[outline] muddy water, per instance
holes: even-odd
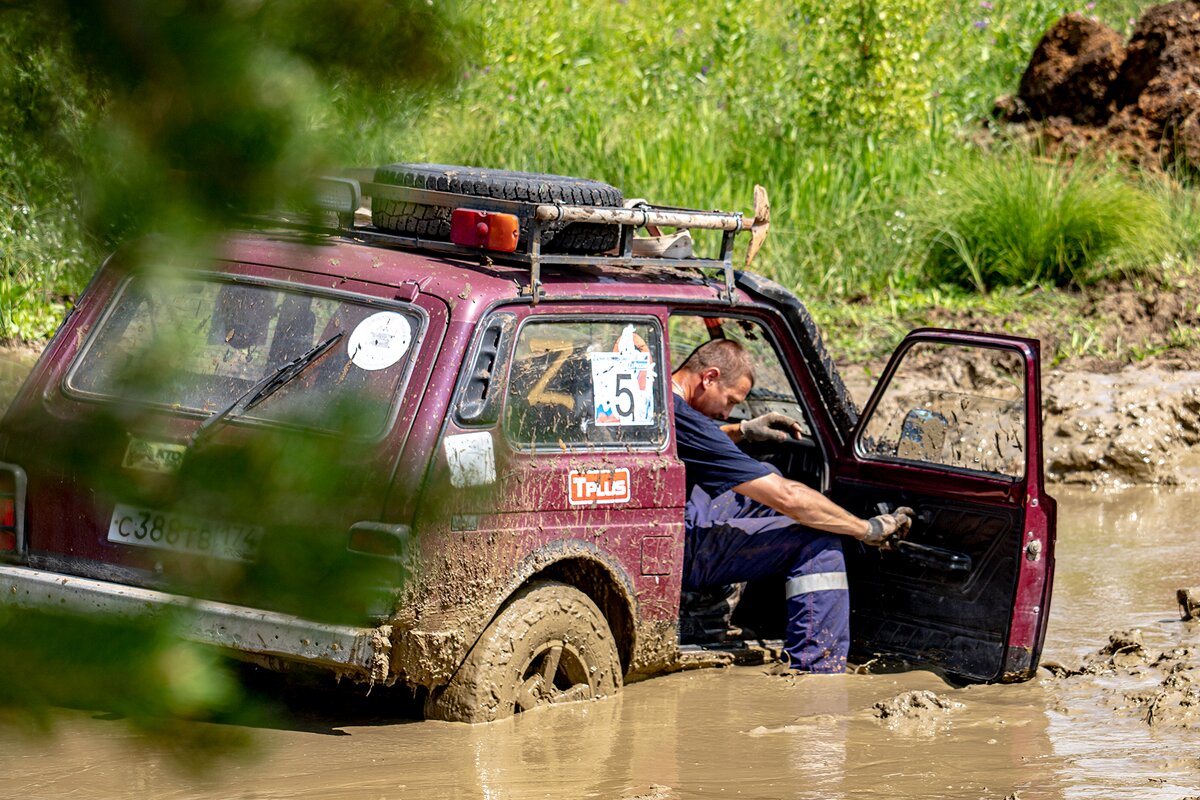
[[[482,727],[432,722],[385,723],[360,713],[295,708],[279,728],[254,730],[255,754],[220,763],[199,777],[181,772],[170,758],[139,746],[121,723],[81,713],[67,714],[53,739],[30,740],[0,728],[0,796],[26,798],[370,798],[428,797],[767,798],[1126,798],[1175,800],[1200,794],[1200,728],[1171,723],[1150,725],[1128,694],[1153,689],[1162,679],[1161,671],[1140,663],[1113,671],[1056,678],[1044,669],[1037,679],[1022,685],[954,687],[929,672],[872,675],[781,677],[750,667],[676,674],[632,685],[613,700],[549,710]],[[1138,628],[1149,653],[1184,645],[1200,649],[1200,622],[1180,622],[1174,590],[1200,584],[1200,560],[1196,556],[1198,495],[1179,489],[1131,489],[1107,494],[1060,487],[1060,531],[1055,594],[1045,659],[1074,669],[1095,655],[1114,630]],[[914,691],[926,693],[887,718],[873,707]]]

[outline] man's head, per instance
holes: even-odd
[[[734,406],[742,402],[754,384],[753,365],[749,354],[741,344],[733,340],[715,339],[701,345],[694,350],[674,373],[685,390],[684,398],[692,408],[713,419],[725,419]]]

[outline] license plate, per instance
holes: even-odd
[[[209,520],[204,518],[140,508],[118,504],[111,518],[107,536],[109,542],[205,556],[230,560],[252,560],[256,554],[263,534],[261,527]]]

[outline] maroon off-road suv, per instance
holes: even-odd
[[[685,487],[670,411],[670,373],[695,346],[714,338],[737,339],[757,362],[756,385],[733,419],[779,410],[804,423],[804,439],[751,451],[865,518],[885,507],[910,506],[917,512],[908,541],[887,552],[847,543],[854,659],[891,658],[975,681],[1022,681],[1037,670],[1051,593],[1056,509],[1043,484],[1038,342],[1002,335],[919,329],[904,339],[862,413],[850,399],[803,304],[773,281],[731,268],[734,237],[766,222],[730,213],[624,206],[618,190],[592,181],[425,165],[396,165],[320,182],[324,222],[277,216],[226,236],[219,258],[165,267],[133,250],[117,252],[100,270],[8,409],[0,440],[0,602],[31,608],[174,614],[186,636],[278,669],[304,664],[359,681],[425,687],[427,715],[455,720],[493,719],[544,704],[609,695],[627,680],[681,667],[706,649],[679,642]],[[686,228],[716,255],[653,255],[655,242],[634,232],[656,226]],[[779,636],[782,592],[767,585],[761,616],[741,620],[761,640]],[[726,635],[726,653],[744,644]]]

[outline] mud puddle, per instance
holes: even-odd
[[[780,677],[756,666],[683,673],[634,684],[613,700],[552,709],[481,727],[432,722],[385,723],[361,710],[314,708],[278,728],[254,730],[255,751],[243,758],[220,762],[201,776],[183,773],[172,759],[139,746],[120,722],[68,713],[55,739],[27,739],[0,728],[0,764],[5,796],[27,798],[408,798],[767,798],[1126,798],[1174,800],[1200,796],[1200,723],[1184,704],[1200,651],[1200,622],[1180,620],[1176,589],[1200,584],[1200,561],[1196,557],[1196,492],[1143,488],[1104,493],[1060,486],[1060,528],[1057,577],[1045,660],[1060,666],[1020,685],[956,687],[925,671],[875,675]],[[1148,722],[1148,705],[1171,679],[1181,691],[1161,700],[1158,721]]]

